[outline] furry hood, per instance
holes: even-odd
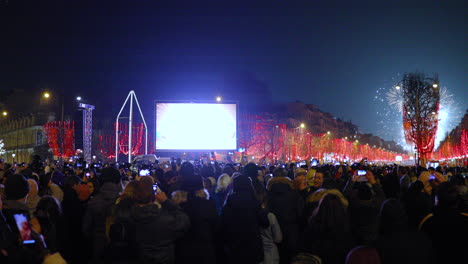
[[[348,200],[344,197],[342,193],[336,189],[325,189],[321,188],[309,195],[306,200],[307,203],[318,203],[322,198],[328,194],[333,194],[337,196],[340,200],[344,207],[348,207],[349,204]]]
[[[175,204],[179,204],[183,203],[187,201],[188,192],[181,190],[177,190],[171,193],[171,199]],[[194,192],[195,197],[198,197],[207,200],[209,200],[209,194],[207,190],[205,189],[201,189]]]
[[[289,177],[272,177],[268,182],[267,186],[267,190],[273,192],[282,192],[288,189],[294,189],[293,183]]]

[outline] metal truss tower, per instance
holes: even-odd
[[[81,103],[79,105],[79,109],[83,111],[83,148],[84,160],[88,163],[92,162],[91,161],[91,157],[92,139],[92,111],[96,108],[94,107],[96,106],[87,104]]]
[[[115,145],[115,154],[116,162],[118,162],[119,142],[119,119],[128,118],[128,130],[129,128],[128,135],[128,162],[131,163],[132,155],[132,136],[133,114],[133,100],[136,104],[145,127],[145,155],[147,154],[148,148],[148,130],[147,125],[138,102],[135,92],[131,90],[126,99],[116,118],[115,131],[116,144]],[[129,116],[127,117],[122,117],[120,116],[126,105],[130,99],[130,103]]]

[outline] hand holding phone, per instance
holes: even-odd
[[[32,238],[31,233],[32,232],[31,227],[25,214],[14,214],[14,218],[23,243],[24,244],[33,244],[37,242]]]

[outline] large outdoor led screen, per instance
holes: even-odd
[[[235,150],[237,147],[237,104],[205,103],[156,103],[156,150]]]

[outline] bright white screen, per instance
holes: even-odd
[[[219,104],[197,103],[156,103],[156,149],[163,150],[232,150],[237,148],[237,130],[236,104]]]

